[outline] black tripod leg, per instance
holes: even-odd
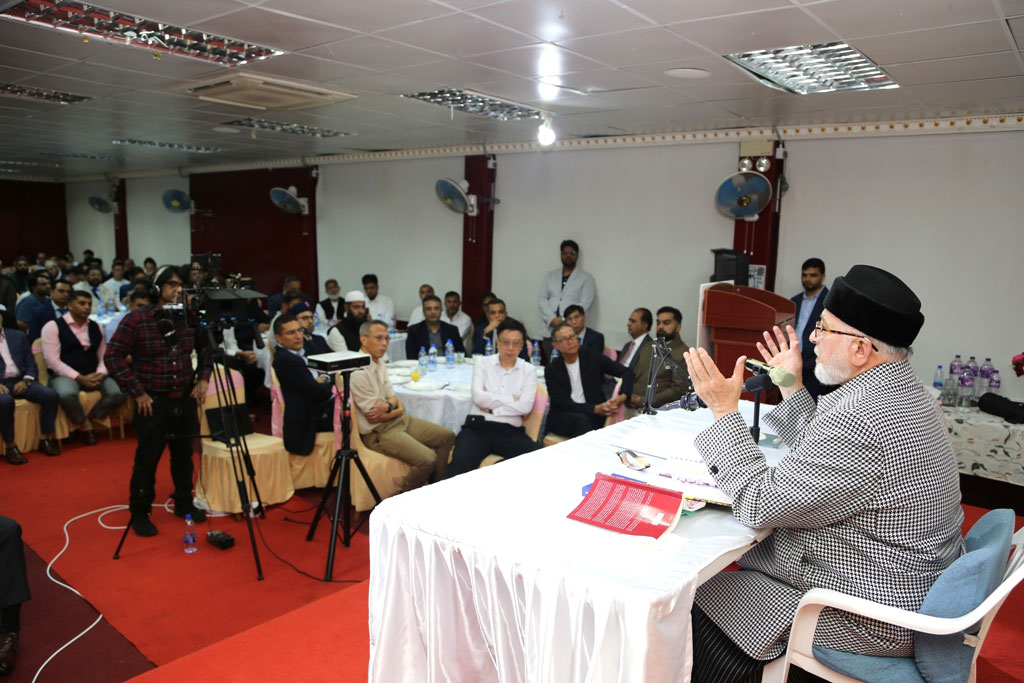
[[[339,473],[341,461],[341,450],[337,451],[326,483],[324,492],[319,503],[313,520],[306,538],[307,541],[312,541],[314,537],[316,529],[320,519],[324,513],[326,508],[326,503],[332,488],[332,483],[335,479],[335,476]]]
[[[129,520],[121,537],[114,554],[113,557],[114,560],[118,560],[120,551],[125,541],[135,516],[135,512],[131,512]]]
[[[348,464],[348,452],[339,453],[340,469],[335,500],[333,522],[325,573],[325,580],[330,581],[333,577],[333,566],[337,541],[337,526],[340,520],[340,514],[344,514],[344,535],[343,544],[349,548],[350,542],[348,529],[349,513],[348,496],[343,494],[348,490],[349,469]],[[344,510],[342,510],[343,497],[345,500]]]

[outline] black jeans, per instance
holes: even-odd
[[[546,432],[570,438],[576,437],[593,430],[602,428],[607,418],[603,415],[590,414],[579,412],[561,411],[557,412],[553,411],[548,414]]]
[[[452,477],[477,468],[488,455],[493,454],[507,459],[538,449],[539,445],[526,434],[524,428],[510,425],[505,423],[488,421],[479,416],[470,415],[456,438],[452,459],[447,469],[447,476]]]
[[[4,610],[2,627],[6,631],[17,632],[20,624],[8,623],[8,611],[12,620],[17,618],[17,607],[30,599],[30,595],[26,569],[24,546],[22,541],[20,525],[14,520],[0,515],[0,610]]]
[[[192,504],[193,441],[199,430],[195,399],[187,394],[176,398],[165,394],[149,393],[153,400],[151,416],[140,415],[136,406],[134,421],[138,442],[130,485],[130,508],[133,513],[149,514],[155,495],[156,469],[165,447],[169,446],[171,462],[171,473],[174,486],[173,498],[176,506],[188,507]]]

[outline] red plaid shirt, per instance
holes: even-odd
[[[158,309],[147,307],[130,312],[123,318],[107,346],[104,361],[110,375],[124,392],[136,397],[148,392],[165,392],[184,391],[191,388],[195,380],[195,372],[192,366],[191,355],[195,347],[195,330],[187,329],[180,319],[175,319],[178,341],[172,346],[167,343],[158,328],[156,314]],[[209,354],[200,353],[199,370],[202,379],[208,379],[211,369]],[[131,365],[126,361],[130,355]]]

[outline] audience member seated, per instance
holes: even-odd
[[[270,296],[267,301],[267,313],[272,319],[279,312],[289,310],[286,305],[284,299],[287,294],[296,294],[301,298],[311,304],[313,304],[312,298],[301,291],[301,279],[295,275],[289,275],[284,279],[283,292]]]
[[[649,333],[653,323],[653,317],[650,310],[646,308],[638,308],[631,313],[627,321],[627,331],[631,340],[625,344],[618,354],[618,362],[634,371],[635,376],[635,369],[640,357],[640,351],[652,343]]]
[[[523,421],[532,411],[537,387],[537,369],[517,355],[526,342],[526,330],[518,320],[507,318],[498,327],[498,353],[478,360],[474,365],[472,387],[473,407],[456,439],[453,457],[448,469],[449,478],[477,468],[488,455],[494,454],[507,459],[536,449],[540,446],[524,432]]]
[[[333,416],[334,410],[333,383],[330,375],[318,375],[309,369],[303,347],[304,339],[303,328],[293,315],[286,313],[281,315],[274,321],[273,330],[278,346],[273,362],[273,368],[276,373],[285,407],[283,419],[283,439],[285,448],[289,453],[297,455],[308,455],[313,452],[317,432],[333,432]]]
[[[411,468],[401,486],[402,492],[419,487],[429,480],[436,481],[444,478],[448,458],[455,440],[454,432],[446,428],[405,414],[404,405],[395,393],[386,372],[385,358],[389,342],[388,326],[380,321],[366,321],[360,328],[361,350],[371,356],[371,366],[353,372],[350,380],[352,402],[360,409],[354,413],[362,441],[368,448],[405,462]]]
[[[633,372],[604,355],[580,351],[578,340],[571,326],[564,323],[554,331],[553,342],[560,355],[548,365],[545,375],[550,403],[546,432],[572,438],[603,426],[607,418],[613,415],[631,393],[633,382]],[[622,378],[622,384],[619,395],[605,402],[602,386],[605,374]]]
[[[5,274],[0,274],[0,305],[6,311],[16,312],[18,294],[13,281]],[[5,325],[18,329],[16,315],[9,315],[5,321]]]
[[[6,443],[6,458],[10,464],[23,464],[27,461],[15,444],[15,399],[22,398],[40,405],[40,425],[43,436],[38,449],[48,456],[56,456],[61,454],[60,444],[55,435],[55,423],[58,407],[58,395],[54,390],[36,382],[37,367],[27,335],[18,330],[0,327],[0,434]]]
[[[56,260],[52,259],[46,259],[44,271],[50,279],[52,284],[54,283],[62,278],[64,274]]]
[[[0,675],[10,675],[14,669],[19,648],[19,642],[21,606],[31,598],[27,575],[24,546],[22,539],[20,525],[15,520],[0,515],[0,575],[3,579],[0,583]]]
[[[91,293],[93,297],[93,310],[99,312],[103,301],[99,286],[103,283],[103,272],[101,267],[96,265],[89,265],[86,269],[85,280],[77,283],[73,285],[74,289]]]
[[[337,280],[332,278],[327,280],[324,285],[325,289],[326,297],[318,303],[319,310],[317,314],[323,316],[323,322],[326,328],[335,325],[343,315],[344,309],[345,299],[340,296],[340,286]]]
[[[579,341],[580,351],[588,351],[595,354],[604,354],[605,340],[603,334],[586,326],[587,321],[585,311],[581,305],[574,304],[567,307],[564,312],[565,321],[574,331]]]
[[[579,253],[578,243],[570,239],[561,241],[560,252],[561,268],[548,272],[541,284],[538,301],[541,317],[546,327],[552,331],[564,322],[564,312],[569,305],[576,304],[581,306],[586,311],[592,307],[595,296],[595,285],[593,276],[577,266]]]
[[[390,327],[394,327],[395,315],[394,304],[390,297],[380,293],[378,279],[375,274],[365,274],[361,280],[365,294],[365,303],[367,310],[367,320],[380,320]]]
[[[667,365],[663,364],[655,379],[655,389],[652,406],[657,407],[678,399],[689,390],[689,379],[685,369],[684,353],[689,347],[680,337],[682,314],[677,308],[666,306],[659,309],[657,315],[657,336],[665,341],[670,350],[670,355],[681,367],[682,377],[678,377]],[[653,352],[653,343],[646,343],[641,346],[634,369],[634,388],[627,405],[634,412],[626,413],[630,417],[644,405],[648,385]]]
[[[116,259],[112,262],[110,278],[101,284],[99,290],[100,298],[107,304],[108,310],[115,311],[120,311],[123,307],[121,303],[122,300],[121,291],[122,286],[131,284],[130,280],[126,279],[124,275],[125,271],[124,261]]]
[[[155,260],[150,257],[146,257],[143,262],[143,269],[148,278],[152,278],[155,276],[157,269],[157,264]]]
[[[274,322],[278,316],[282,315],[297,303],[304,301],[302,293],[296,292],[285,292],[282,296],[281,303],[282,307],[270,317],[270,326],[272,327]],[[275,338],[271,331],[266,340],[268,345],[272,350],[276,344]]]
[[[465,353],[465,346],[459,333],[458,328],[441,320],[441,301],[436,295],[428,294],[422,302],[423,321],[409,327],[407,331],[408,335],[405,343],[406,349],[406,357],[410,359],[417,359],[420,347],[428,351],[432,343],[435,347],[439,355],[444,356],[447,342],[451,341],[455,351]]]
[[[127,398],[107,372],[103,359],[107,343],[98,324],[90,319],[92,296],[87,292],[75,292],[67,313],[45,324],[42,331],[43,354],[50,372],[50,387],[55,391],[69,421],[83,431],[83,444],[90,446],[96,444],[91,419],[103,420]],[[79,399],[80,391],[100,391],[101,397],[87,416]]]
[[[493,298],[487,304],[485,310],[488,320],[487,325],[479,325],[474,331],[473,355],[483,355],[486,351],[486,343],[489,338],[492,343],[492,352],[497,352],[497,327],[508,317],[504,300]],[[519,357],[529,362],[530,358],[525,344],[519,353]]]
[[[420,304],[413,308],[408,318],[407,326],[410,327],[423,321],[424,320],[423,303],[426,297],[435,295],[434,288],[428,284],[422,284],[419,289],[419,294]]]
[[[66,271],[65,279],[74,289],[80,283],[85,282],[85,269],[81,266],[76,265],[71,267]]]
[[[149,306],[151,302],[149,290],[133,290],[128,297],[128,304],[127,309],[116,314],[111,319],[107,324],[104,330],[104,337],[106,342],[109,342],[120,323],[128,313],[142,307]]]
[[[15,286],[16,291],[20,294],[30,290],[29,274],[30,276],[29,263],[27,257],[23,256],[17,256],[14,262],[14,270],[8,275]]]
[[[61,279],[52,282],[50,296],[50,300],[54,313],[54,319],[58,318],[66,313],[74,291],[72,285],[67,280]]]
[[[258,335],[263,335],[269,328],[269,318],[255,299],[247,299],[248,316],[253,322],[246,322],[224,330],[223,335],[224,364],[228,367],[240,371],[244,382],[247,402],[252,402],[264,386],[268,386],[268,373],[259,367],[257,354],[258,348],[256,341]],[[132,297],[136,296],[138,292],[133,292]]]
[[[442,316],[442,321],[457,327],[460,335],[466,345],[470,345],[472,341],[473,324],[470,318],[465,312],[461,310],[461,298],[458,292],[454,291],[448,291],[445,295],[444,302],[445,310]]]
[[[306,301],[299,301],[291,306],[287,311],[301,324],[304,340],[303,349],[306,357],[332,352],[325,337],[315,334],[316,319],[311,306]]]
[[[487,306],[493,299],[497,298],[494,292],[490,291],[485,291],[480,298],[480,302],[482,314],[474,323],[474,331],[479,329],[488,325]]]
[[[359,330],[368,317],[366,305],[366,296],[360,291],[354,290],[347,293],[345,297],[345,315],[328,333],[327,342],[330,349],[336,352],[347,351],[357,351],[361,348],[360,334]]]
[[[55,311],[50,299],[51,282],[45,270],[37,270],[29,275],[30,294],[22,299],[17,305],[16,316],[20,329],[27,334],[30,341],[38,340],[44,323],[55,319]]]

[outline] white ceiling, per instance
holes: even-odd
[[[559,136],[598,136],[755,126],[905,119],[1024,111],[1024,0],[426,0],[101,0],[102,7],[284,50],[285,54],[234,69],[298,80],[357,94],[358,99],[309,110],[262,112],[203,102],[174,90],[226,71],[201,61],[93,40],[0,19],[0,81],[63,90],[95,98],[67,107],[0,96],[0,161],[54,161],[39,154],[56,151],[115,155],[120,161],[68,160],[57,173],[68,176],[359,151],[535,140],[537,121],[501,123],[396,96],[441,87],[470,89],[552,112]],[[798,96],[761,86],[720,56],[727,52],[844,40],[878,63],[901,85],[900,89]],[[227,134],[212,130],[219,123],[246,115],[334,129],[356,134],[345,138],[319,139],[270,132]],[[110,145],[112,138],[133,138],[223,147],[221,154],[203,155]],[[712,72],[704,81],[683,81],[664,76],[665,69],[694,66]],[[570,90],[543,88],[540,79],[557,79]]]

